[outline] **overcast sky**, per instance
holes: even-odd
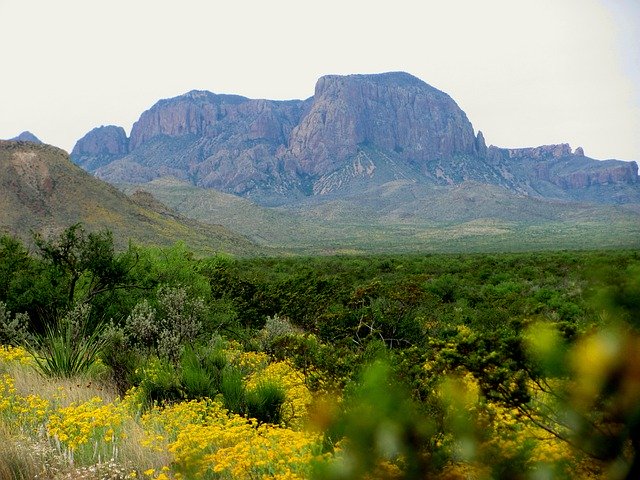
[[[169,1],[159,0],[0,0],[0,138],[10,138],[28,129],[44,141],[70,151],[76,140],[96,126],[112,124],[123,126],[128,133],[140,114],[159,100],[197,89],[239,94],[252,98],[287,99],[311,97],[317,77],[326,74],[372,73],[403,70],[450,94],[467,114],[476,131],[483,130],[487,143],[512,148],[564,142],[583,147],[590,157],[640,160],[640,2],[636,0],[433,0],[418,1],[300,0]]]

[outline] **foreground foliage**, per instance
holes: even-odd
[[[637,478],[640,474],[640,371],[640,254],[636,252],[562,252],[534,254],[293,258],[237,260],[222,256],[198,260],[182,244],[165,250],[134,247],[119,254],[109,247],[109,235],[91,239],[75,227],[34,256],[6,237],[0,244],[0,332],[4,346],[0,351],[0,434],[5,441],[0,456],[0,472],[7,478],[448,478]],[[99,244],[100,265],[76,263],[71,271],[52,260],[50,252],[62,249],[84,259]]]
[[[274,423],[265,423],[232,413],[225,409],[220,399],[202,399],[155,406],[144,411],[141,390],[134,387],[122,398],[106,401],[98,396],[69,402],[65,388],[58,388],[51,397],[27,393],[16,387],[16,374],[24,381],[26,375],[34,383],[39,381],[35,376],[32,357],[20,347],[5,347],[0,352],[0,367],[13,373],[4,373],[0,381],[0,416],[7,433],[17,439],[16,447],[22,454],[34,448],[47,452],[58,463],[30,464],[29,469],[47,477],[75,471],[79,468],[106,463],[115,471],[126,472],[118,478],[222,478],[255,478],[267,473],[274,478],[304,478],[309,476],[314,459],[322,460],[320,435]],[[310,401],[309,393],[292,385],[287,391],[287,400],[293,405],[306,404]],[[251,371],[252,382],[261,378],[261,371]],[[229,356],[239,355],[237,351],[229,350]],[[271,372],[263,372],[266,377],[272,376]]]

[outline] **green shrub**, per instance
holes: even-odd
[[[460,280],[455,276],[450,274],[446,274],[432,280],[432,281],[425,285],[425,289],[439,298],[444,303],[453,303],[460,295]]]
[[[150,352],[156,343],[158,334],[159,324],[156,318],[156,311],[152,308],[147,300],[144,299],[136,305],[126,319],[124,326],[124,331],[127,341],[133,346],[143,352]]]
[[[278,424],[282,421],[282,406],[285,400],[285,392],[281,385],[271,382],[265,382],[257,385],[255,389],[251,390],[246,393],[246,411],[248,416],[256,419],[260,422]]]
[[[206,309],[202,298],[191,298],[184,287],[165,287],[160,288],[158,292],[158,305],[156,309],[145,299],[137,304],[125,320],[124,329],[128,342],[143,353],[155,353],[161,358],[165,358],[177,365],[181,357],[185,345],[193,345],[196,339],[201,332]]]
[[[206,397],[213,398],[218,392],[218,384],[216,383],[199,358],[197,352],[191,348],[187,348],[183,354],[181,362],[181,384],[184,390],[184,393],[187,398],[201,398]]]
[[[283,337],[297,334],[302,332],[302,330],[293,326],[288,318],[277,315],[267,317],[266,319],[265,326],[259,331],[259,338],[262,349],[269,352],[273,351],[274,344]]]
[[[243,373],[238,369],[231,366],[227,366],[222,370],[220,390],[223,396],[223,401],[225,408],[232,412],[240,414],[244,413],[245,409],[246,391],[243,382]]]
[[[228,362],[225,354],[222,350],[216,349],[212,350],[206,350],[201,361],[202,366],[208,375],[211,382],[211,388],[217,392],[221,391],[222,373]]]
[[[181,387],[179,378],[175,368],[171,362],[157,358],[153,358],[148,361],[146,365],[139,374],[141,374],[139,385],[143,393],[143,397],[148,406],[178,400],[183,397],[183,391]]]
[[[32,336],[28,329],[29,327],[29,316],[25,313],[18,313],[13,316],[7,307],[6,303],[0,301],[0,344],[5,345],[23,345],[33,340]]]
[[[103,363],[110,369],[111,378],[121,396],[134,384],[134,376],[137,366],[142,363],[142,356],[137,350],[133,349],[129,346],[123,329],[116,326],[112,321],[105,329],[102,335],[104,342],[101,358]]]

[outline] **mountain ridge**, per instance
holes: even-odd
[[[71,155],[74,161],[98,177],[113,183],[144,183],[163,176],[173,176],[199,187],[212,188],[244,197],[266,206],[292,205],[310,196],[340,195],[353,191],[364,192],[390,181],[409,179],[431,189],[436,185],[458,185],[469,180],[499,186],[515,193],[541,198],[602,203],[640,203],[640,187],[636,163],[611,160],[604,163],[587,157],[581,147],[572,150],[567,144],[520,148],[487,147],[482,131],[476,133],[465,113],[450,96],[404,71],[379,74],[325,75],[317,81],[313,97],[303,100],[268,100],[194,90],[180,96],[158,101],[135,122],[128,138],[118,127],[105,127],[110,132],[93,130],[78,141]]]
[[[91,228],[111,228],[119,238],[166,245],[181,239],[201,252],[224,251],[241,254],[297,253],[310,254],[428,251],[487,251],[558,248],[640,248],[640,186],[637,163],[615,160],[597,161],[586,156],[582,148],[561,144],[506,149],[489,144],[450,95],[403,71],[382,74],[328,75],[319,79],[312,97],[300,100],[268,100],[193,90],[177,97],[160,100],[139,116],[128,137],[122,126],[99,125],[78,140],[70,156],[77,168],[61,149],[20,141],[0,146],[0,200],[5,210],[0,217],[0,230],[28,235],[28,229],[56,227],[84,220]],[[46,173],[55,166],[61,174]]]

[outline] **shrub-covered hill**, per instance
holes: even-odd
[[[174,178],[164,177],[139,185],[118,185],[126,194],[144,190],[185,216],[201,222],[221,224],[242,234],[266,248],[282,248],[304,255],[349,253],[456,252],[489,252],[576,249],[638,248],[640,244],[640,212],[632,206],[594,204],[546,200],[514,195],[503,189],[470,182],[451,188],[436,187],[425,189],[409,182],[393,182],[377,189],[370,195],[355,194],[342,198],[326,199],[315,204],[311,198],[308,202],[277,208],[262,207],[244,198],[210,189],[199,188]]]
[[[259,250],[250,240],[219,225],[203,224],[185,218],[156,202],[148,195],[140,195],[129,198],[113,187],[91,176],[71,162],[66,152],[51,146],[29,142],[0,141],[0,232],[15,235],[24,240],[30,240],[32,231],[48,234],[57,233],[71,224],[81,222],[89,229],[95,230],[107,228],[112,231],[117,244],[122,247],[131,239],[144,244],[168,245],[180,240],[184,241],[197,251],[210,254],[222,251],[237,254],[256,254]]]

